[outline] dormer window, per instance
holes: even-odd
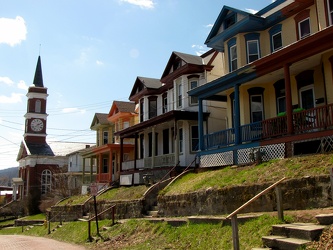
[[[245,35],[246,44],[247,52],[247,63],[250,63],[260,58],[259,40],[260,36],[259,33],[250,33]]]
[[[181,60],[178,58],[174,61],[173,66],[173,71],[174,71],[181,67]]]
[[[236,14],[232,14],[228,16],[224,21],[224,29],[228,29],[230,27],[234,24],[236,23]]]

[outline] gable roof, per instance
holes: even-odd
[[[222,52],[224,51],[224,42],[239,33],[246,32],[257,31],[263,29],[265,19],[259,16],[240,10],[228,6],[224,6],[221,11],[210,32],[205,42],[207,46],[215,49]],[[234,24],[230,26],[225,28],[224,25],[225,21],[233,15],[236,15],[235,18],[236,19]]]
[[[101,113],[95,113],[93,120],[90,127],[92,129],[99,125],[109,125],[109,123],[107,119],[108,115],[109,114]]]
[[[289,17],[292,16],[301,10],[307,8],[313,4],[313,0],[296,0],[292,1],[284,0],[276,0],[261,10],[254,14],[249,13],[227,6],[223,7],[210,32],[205,42],[208,47],[213,48],[220,52],[224,52],[224,42],[240,33],[246,33],[260,31],[270,28]],[[224,27],[224,22],[234,14],[236,15],[236,22],[228,27]]]
[[[200,66],[204,65],[203,59],[199,56],[195,55],[192,55],[184,53],[173,51],[170,57],[162,75],[161,79],[162,79],[174,71],[173,67],[176,62],[180,60],[183,62],[180,66],[181,67],[188,64],[195,65],[200,65]]]
[[[154,78],[142,77],[138,76],[133,86],[129,99],[132,101],[138,101],[139,98],[149,93],[155,92],[153,91],[158,89],[163,86],[162,85],[161,81],[158,79]]]
[[[118,101],[114,101],[111,107],[108,117],[112,116],[114,114],[119,112],[124,113],[134,113],[135,111],[135,105],[137,105],[133,102]]]

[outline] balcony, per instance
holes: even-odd
[[[318,107],[311,109],[299,111],[293,113],[293,128],[294,134],[312,133],[329,129],[333,129],[333,104],[329,104],[329,105]],[[287,117],[284,115],[257,122],[240,126],[241,143],[246,143],[263,140],[267,140],[287,135]],[[210,150],[235,145],[235,128],[215,132],[210,134],[204,135],[204,142],[205,150]]]
[[[161,155],[153,157],[149,157],[142,159],[140,159],[136,160],[136,168],[139,169],[153,168],[160,167],[165,167],[174,166],[175,164],[175,159],[174,154],[168,154],[164,155]],[[134,161],[127,161],[122,163],[122,170],[124,171],[129,170],[133,170],[134,168]]]

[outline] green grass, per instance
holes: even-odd
[[[217,249],[232,249],[232,233],[231,226],[223,226],[220,224],[191,224],[191,223],[178,227],[169,226],[166,222],[153,223],[140,219],[132,219],[122,223],[118,223],[111,227],[106,231],[99,230],[103,240],[96,243],[87,243],[87,222],[69,222],[63,223],[62,227],[57,227],[60,223],[51,223],[52,233],[48,234],[47,227],[42,226],[28,227],[24,227],[22,233],[22,227],[4,229],[0,230],[0,234],[18,234],[47,237],[62,241],[83,245],[92,248],[99,248],[99,244],[108,245],[113,249],[133,249],[137,250],[158,249],[196,249],[200,250]],[[261,246],[261,235],[268,235],[271,229],[271,225],[281,223],[275,216],[264,215],[260,217],[239,225],[240,249],[248,249]],[[99,221],[99,227],[110,225],[110,220]],[[92,236],[96,236],[96,225],[94,221],[92,224]],[[116,248],[115,246],[121,246],[121,248]]]
[[[210,171],[199,173],[190,173],[177,180],[170,186],[160,192],[160,194],[167,195],[173,195],[180,194],[213,188],[217,189],[238,185],[250,185],[254,183],[274,182],[284,177],[289,178],[299,178],[304,176],[329,175],[329,168],[333,167],[333,159],[332,154],[318,154],[320,155],[315,155],[289,158],[281,160],[274,160],[257,165],[233,168],[235,167],[227,167],[223,169]]]

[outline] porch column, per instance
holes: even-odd
[[[112,157],[113,153],[112,149],[110,147],[109,156],[109,166],[108,170],[109,178],[109,182],[112,182],[112,175],[113,167],[112,163],[113,161]]]
[[[198,124],[199,142],[199,151],[201,151],[205,149],[204,135],[203,120],[203,101],[200,97],[198,100]]]
[[[179,161],[179,137],[178,124],[176,120],[174,122],[174,137],[175,135],[174,141],[175,161],[175,165],[178,165]]]
[[[285,64],[284,67],[284,71],[285,87],[286,105],[287,124],[287,133],[289,134],[293,134],[294,130],[293,125],[293,119],[292,100],[291,92],[290,73],[290,66],[289,64]]]
[[[82,163],[82,183],[84,183],[85,175],[85,160],[86,158],[81,159],[83,160]]]
[[[122,168],[123,158],[123,152],[124,138],[120,138],[120,172],[122,172]]]
[[[235,95],[234,97],[235,105],[234,109],[235,108],[234,126],[235,134],[235,144],[237,145],[241,144],[241,140],[242,140],[241,136],[240,125],[240,105],[239,88],[239,84],[235,85],[234,90]]]
[[[90,160],[90,183],[92,183],[93,169],[93,157],[91,157]],[[97,163],[97,158],[96,161]]]
[[[97,177],[97,181],[100,182],[100,180],[102,172],[102,167],[103,163],[102,154],[99,154],[98,157],[98,170]]]
[[[155,163],[156,147],[156,141],[155,128],[153,125],[152,130],[152,149],[151,168],[154,168],[155,167]]]
[[[137,168],[138,151],[138,135],[136,132],[134,140],[134,170],[138,169]]]

